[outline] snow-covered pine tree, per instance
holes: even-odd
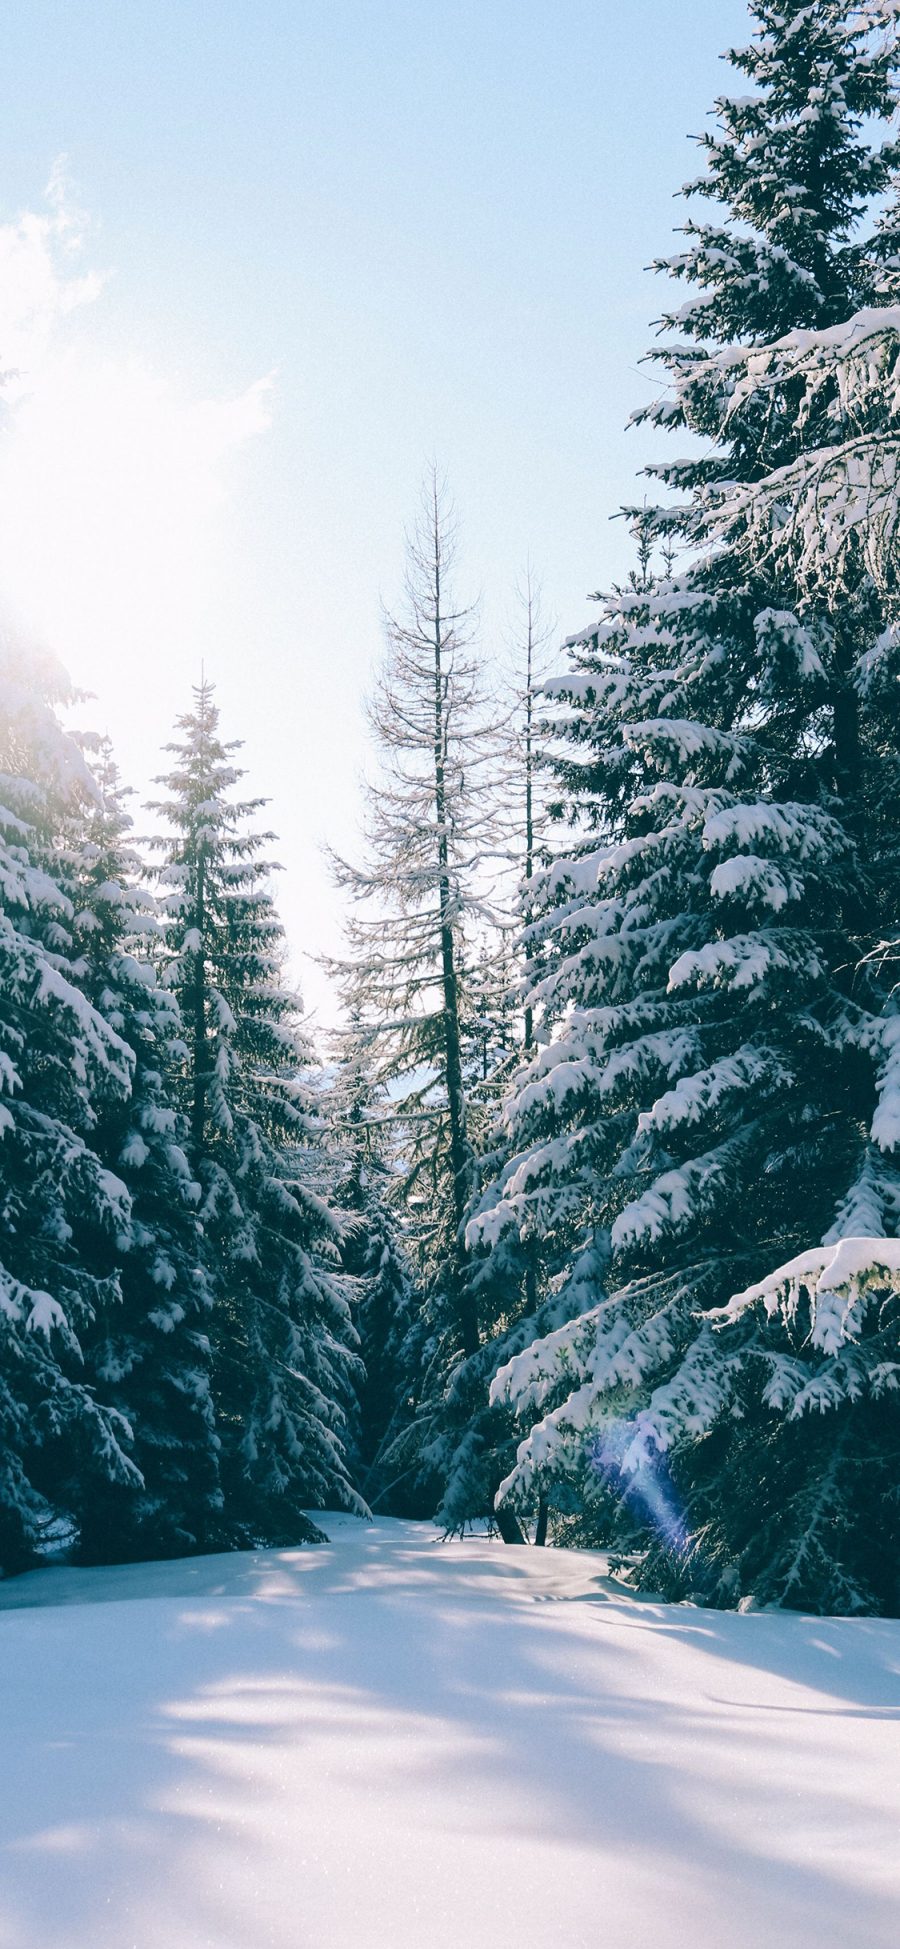
[[[408,542],[404,612],[386,618],[387,651],[369,712],[380,767],[368,790],[368,864],[361,868],[335,858],[335,876],[352,898],[348,960],[334,965],[348,1012],[371,1042],[373,1085],[389,1092],[405,1149],[406,1205],[426,1302],[408,1342],[405,1398],[417,1404],[409,1428],[394,1440],[386,1468],[411,1480],[426,1448],[436,1406],[459,1354],[471,1355],[479,1346],[479,1322],[466,1261],[463,1228],[474,1179],[471,1090],[480,1067],[479,1020],[468,978],[481,940],[492,923],[491,874],[498,867],[490,788],[497,750],[470,641],[472,612],[456,605],[451,588],[456,548],[455,522],[442,484],[434,470],[425,482],[417,524]]]
[[[93,1146],[99,1120],[131,1095],[133,1055],[116,1029],[83,995],[71,959],[72,904],[56,875],[62,832],[76,810],[92,804],[94,785],[79,748],[60,728],[54,705],[67,699],[67,686],[50,662],[4,647],[0,669],[0,1229],[0,1573],[23,1567],[39,1550],[56,1518],[69,1522],[87,1494],[108,1484],[126,1493],[140,1489],[140,1476],[129,1456],[129,1428],[119,1414],[96,1399],[84,1376],[79,1336],[91,1333],[97,1316],[121,1303],[118,1265],[131,1236],[131,1205],[124,1182],[101,1162]]]
[[[877,969],[882,1011],[850,1010],[838,1030],[875,1062],[877,1099],[869,1131],[871,1148],[851,1195],[821,1245],[808,1248],[739,1294],[700,1332],[669,1379],[655,1388],[638,1420],[637,1467],[646,1469],[645,1453],[675,1450],[691,1508],[691,1532],[677,1551],[657,1535],[647,1555],[645,1575],[675,1591],[698,1588],[727,1598],[749,1592],[755,1602],[783,1601],[828,1612],[900,1608],[895,1545],[900,1533],[900,1244],[900,1173],[889,1164],[900,1143],[900,1070],[896,975],[900,949],[895,936],[867,942],[861,973]],[[885,876],[884,914],[897,911],[898,884],[894,867],[897,773],[884,762],[896,747],[897,630],[896,625],[900,458],[900,306],[883,302],[829,331],[790,333],[761,356],[749,351],[754,383],[792,388],[808,443],[798,456],[752,489],[732,484],[716,495],[716,526],[732,547],[746,545],[776,573],[787,571],[812,604],[837,621],[862,590],[875,598],[887,625],[858,659],[853,684],[866,702],[866,734],[859,761],[879,748],[882,761],[866,811],[866,838]],[[748,382],[737,369],[738,394]]]
[[[319,1534],[302,1511],[336,1505],[365,1511],[347,1473],[345,1441],[360,1366],[346,1278],[340,1267],[341,1218],[330,1202],[327,1167],[298,1001],[283,980],[284,936],[269,886],[273,866],[263,852],[271,837],[251,825],[264,800],[232,797],[243,774],[232,761],[237,745],[222,743],[211,685],[204,681],[195,689],[193,710],[178,720],[172,768],[160,781],[168,796],[155,807],[172,831],[161,841],[163,904],[168,919],[164,978],[179,1000],[186,1041],[180,1088],[190,1131],[189,1162],[203,1189],[199,1212],[207,1238],[216,1297],[213,1312],[214,1382],[227,1519],[237,1540],[297,1541]]]
[[[539,938],[549,961],[535,994],[546,1038],[506,1106],[518,1153],[484,1229],[501,1238],[532,1227],[567,1250],[568,1270],[559,1294],[571,1322],[518,1356],[496,1379],[495,1394],[538,1420],[504,1489],[512,1499],[574,1492],[595,1529],[642,1547],[647,1580],[683,1590],[688,1559],[694,1587],[723,1603],[762,1591],[770,1601],[842,1605],[867,1576],[844,1555],[860,1478],[837,1461],[827,1480],[829,1537],[815,1576],[792,1577],[821,1478],[822,1441],[806,1409],[833,1405],[832,1441],[850,1458],[861,1421],[878,1427],[883,1456],[896,1454],[895,1372],[876,1331],[866,1358],[845,1307],[845,1340],[824,1381],[814,1332],[805,1376],[796,1302],[790,1349],[760,1296],[742,1301],[730,1326],[696,1321],[821,1240],[897,1234],[900,1196],[892,1097],[896,1024],[892,977],[877,945],[890,937],[899,902],[900,794],[893,586],[879,538],[892,532],[886,502],[853,498],[861,463],[834,348],[859,341],[875,308],[892,336],[899,240],[893,205],[873,228],[865,219],[899,164],[897,143],[876,138],[894,112],[895,8],[758,3],[753,44],[732,57],[754,92],[717,103],[718,131],[704,139],[708,172],[690,187],[725,211],[687,226],[687,248],[668,268],[698,290],[664,325],[684,335],[661,353],[672,387],[643,417],[702,436],[702,449],[653,471],[689,499],[648,516],[658,538],[677,539],[688,566],[607,602],[602,621],[570,640],[577,670],[554,687],[571,753],[560,774],[579,836],[542,878]],[[867,390],[865,436],[881,488],[896,442],[890,357]],[[804,485],[825,532],[789,517]],[[721,1520],[714,1550],[702,1534],[713,1504]],[[815,490],[843,473],[844,500]],[[790,1454],[791,1479],[779,1485],[779,1457]],[[870,1601],[886,1599],[869,1564]],[[744,1364],[728,1364],[740,1335]],[[785,1525],[775,1550],[774,1509]]]
[[[129,1097],[100,1104],[92,1141],[100,1157],[123,1179],[131,1200],[131,1225],[123,1242],[116,1304],[100,1312],[84,1338],[86,1371],[100,1398],[116,1407],[134,1431],[133,1457],[144,1485],[86,1483],[78,1505],[81,1555],[92,1561],[179,1554],[213,1546],[223,1534],[218,1454],[210,1380],[210,1279],[202,1260],[202,1232],[195,1208],[201,1192],[186,1160],[187,1125],[172,1101],[172,1085],[183,1055],[182,1027],[176,997],[158,982],[152,952],[159,947],[160,922],[128,835],[131,823],[108,741],[104,740],[92,765],[97,796],[75,821],[58,869],[73,911],[68,927],[74,975],[86,996],[134,1053],[133,1085]]]
[[[533,1049],[534,1027],[530,993],[535,974],[529,947],[532,882],[546,845],[551,777],[540,734],[542,680],[547,676],[551,631],[543,615],[540,586],[529,564],[517,594],[516,616],[509,637],[505,674],[508,705],[499,733],[499,835],[515,889],[509,907],[525,924],[520,940],[492,943],[481,985],[485,997],[477,1011],[487,1031],[483,1069],[480,1140],[474,1161],[474,1186],[466,1221],[478,1220],[481,1239],[488,1214],[502,1197],[504,1178],[510,1162],[509,1132],[499,1113],[500,1100],[524,1054]],[[443,1486],[438,1517],[450,1532],[462,1532],[468,1523],[494,1517],[494,1495],[513,1461],[516,1435],[509,1409],[488,1402],[488,1387],[498,1367],[557,1319],[546,1303],[548,1297],[538,1241],[507,1228],[495,1251],[478,1250],[470,1257],[468,1275],[476,1303],[480,1340],[474,1353],[458,1357],[436,1416],[429,1451]],[[519,1541],[522,1534],[505,1510],[499,1519],[507,1541]],[[545,1514],[542,1504],[538,1514],[537,1540],[544,1540]]]

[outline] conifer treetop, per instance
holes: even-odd
[[[870,202],[888,188],[900,162],[900,143],[893,137],[873,146],[866,125],[892,122],[900,10],[893,2],[880,8],[847,6],[847,0],[757,2],[751,9],[758,28],[750,44],[730,50],[726,59],[753,84],[752,94],[720,97],[714,106],[719,128],[698,138],[706,159],[706,172],[684,185],[684,195],[717,203],[726,210],[726,224],[690,219],[684,229],[688,248],[655,266],[699,286],[697,298],[661,320],[663,330],[681,330],[689,339],[728,341],[737,337],[766,342],[798,322],[821,327],[852,312],[870,275],[871,247],[854,241],[854,230]],[[896,234],[881,230],[874,247],[883,256],[896,249]]]

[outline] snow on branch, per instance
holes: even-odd
[[[768,1318],[778,1315],[786,1325],[792,1324],[804,1297],[810,1306],[810,1344],[827,1354],[836,1354],[845,1344],[859,1338],[863,1316],[873,1300],[882,1300],[887,1294],[900,1294],[900,1240],[868,1237],[844,1237],[832,1243],[803,1252],[774,1270],[763,1280],[732,1297],[727,1306],[714,1316],[720,1325],[728,1325],[761,1303]]]
[[[711,536],[788,567],[802,587],[834,600],[846,589],[860,563],[881,591],[896,590],[900,507],[900,305],[864,308],[844,323],[821,331],[795,330],[766,348],[730,348],[710,357],[701,384],[724,398],[723,433],[772,400],[783,414],[786,399],[793,401],[794,436],[804,449],[756,482],[726,482],[710,488]]]

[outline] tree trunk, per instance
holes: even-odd
[[[463,1270],[464,1248],[460,1242],[470,1194],[470,1163],[461,1054],[458,986],[449,870],[445,762],[444,682],[442,666],[443,643],[440,533],[436,505],[434,521],[434,732],[433,748],[437,836],[440,943],[445,1057],[445,1080],[450,1128],[450,1159],[456,1232],[455,1261],[456,1304],[463,1351],[467,1358],[476,1351],[479,1343],[476,1315]]]
[[[197,894],[194,922],[199,942],[194,958],[194,969],[192,1019],[193,1035],[193,1079],[191,1121],[193,1164],[196,1170],[203,1154],[205,1134],[205,1110],[208,1081],[206,1057],[206,989],[203,938],[205,923],[205,863],[201,846],[198,862]]]
[[[529,569],[527,625],[526,700],[525,709],[525,846],[524,879],[527,887],[533,875],[534,829],[533,800],[533,695],[534,615],[531,583]],[[533,1045],[533,1011],[527,1003],[524,1012],[524,1050],[529,1053]],[[524,917],[527,924],[530,920],[531,911],[527,896],[524,905]]]
[[[835,759],[835,783],[842,797],[852,797],[859,788],[860,745],[859,734],[859,704],[855,691],[848,681],[835,695],[833,706],[833,728]]]
[[[522,1545],[526,1544],[526,1538],[516,1517],[512,1511],[502,1507],[494,1512],[497,1526],[501,1538],[505,1544]]]

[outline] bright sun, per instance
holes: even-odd
[[[191,398],[168,378],[128,356],[97,348],[75,324],[74,313],[102,298],[103,278],[81,268],[84,226],[68,206],[59,174],[49,186],[47,209],[0,227],[0,343],[6,428],[0,447],[0,581],[15,616],[50,642],[81,683],[96,691],[118,737],[133,711],[134,673],[198,659],[215,585],[226,462],[243,443],[269,425],[271,380],[262,377],[237,396],[217,401]]]

